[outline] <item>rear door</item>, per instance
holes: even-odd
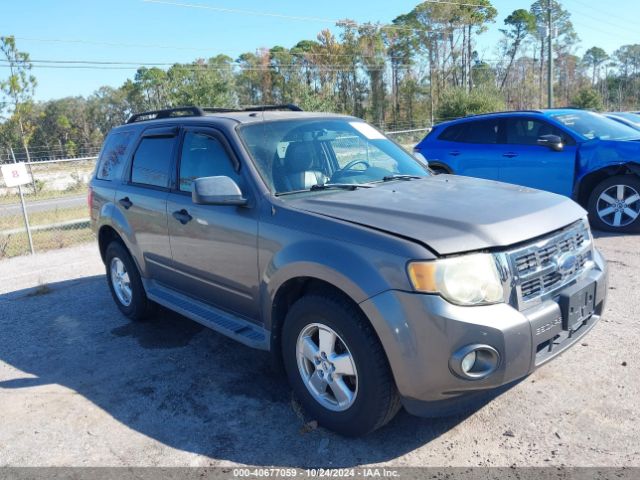
[[[522,185],[568,196],[572,195],[576,153],[576,142],[569,134],[542,119],[523,116],[505,118],[506,143],[501,154],[500,180],[509,183]],[[562,151],[555,151],[545,146],[536,145],[538,138],[550,134],[559,136],[563,139],[564,147]]]
[[[237,159],[223,135],[214,129],[198,127],[189,127],[184,130],[177,172],[176,188],[168,195],[168,220],[174,266],[176,274],[172,280],[172,287],[200,300],[249,318],[257,318],[258,292],[257,240],[258,225],[257,208],[249,206],[196,205],[192,201],[191,193],[193,179],[211,176],[229,176],[239,185],[245,197],[251,198],[247,182]]]
[[[146,129],[135,148],[126,181],[117,190],[115,200],[115,206],[126,219],[129,229],[127,233],[128,243],[142,270],[144,276],[166,283],[171,275],[171,254],[169,240],[166,208],[178,128],[170,127]]]
[[[444,130],[438,137],[439,153],[445,165],[449,166],[455,174],[495,180],[499,178],[500,157],[502,148],[500,144],[501,134],[501,118],[491,118],[468,121],[453,125]]]

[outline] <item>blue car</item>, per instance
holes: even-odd
[[[438,173],[463,175],[506,182],[548,191],[570,197],[587,209],[593,226],[598,229],[617,232],[640,232],[640,131],[596,113],[574,109],[548,109],[492,113],[466,117],[436,125],[426,137],[414,148],[427,159],[432,170]]]

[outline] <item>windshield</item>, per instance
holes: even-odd
[[[592,139],[596,138],[604,140],[623,140],[636,139],[640,137],[640,133],[633,128],[601,115],[592,112],[582,111],[577,111],[569,113],[560,113],[550,115],[555,119],[560,122],[571,130],[588,139]]]
[[[369,124],[352,119],[301,119],[295,120],[263,122],[244,126],[238,130],[262,176],[273,193],[280,194],[311,190],[318,185],[339,187],[365,185],[390,179],[395,176],[429,176],[427,168]]]
[[[626,120],[639,127],[640,127],[640,115],[629,112],[617,112],[613,113],[607,114],[613,117],[618,117]]]

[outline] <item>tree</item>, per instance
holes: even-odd
[[[517,9],[510,14],[504,21],[505,25],[510,28],[500,30],[507,38],[510,43],[508,48],[509,62],[500,85],[500,90],[502,90],[507,80],[517,54],[522,43],[528,35],[535,32],[536,24],[536,19],[533,14],[524,9]]]
[[[550,27],[554,35],[554,42],[553,49],[556,57],[572,54],[576,44],[579,40],[571,21],[571,16],[569,12],[563,8],[561,3],[556,0],[537,0],[531,5],[530,12],[536,17],[536,22],[535,35],[539,43],[539,99],[540,106],[544,103],[544,89],[545,77],[544,73],[545,65],[545,59],[547,48],[547,38]],[[548,25],[548,12],[551,7],[552,25]],[[546,62],[550,61],[547,57]]]
[[[584,87],[577,92],[572,99],[572,105],[575,107],[585,109],[600,111],[603,109],[603,103],[602,98],[598,91],[591,87]]]
[[[457,87],[445,91],[440,102],[437,112],[438,118],[442,120],[450,119],[472,114],[476,114],[502,110],[504,109],[504,100],[495,89],[489,88],[477,88],[468,93],[463,88]]]
[[[14,36],[0,37],[0,51],[4,56],[9,68],[9,77],[5,80],[0,81],[0,91],[8,100],[2,102],[0,112],[10,106],[13,116],[16,120],[19,127],[20,135],[27,157],[27,161],[30,161],[28,149],[29,130],[28,125],[25,124],[24,117],[31,105],[34,91],[37,83],[35,78],[30,72],[32,68],[28,53],[21,52],[17,49]]]
[[[595,46],[588,49],[585,53],[583,57],[583,61],[586,65],[592,69],[592,86],[595,85],[600,66],[609,59],[608,54],[600,47]]]

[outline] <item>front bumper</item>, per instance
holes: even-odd
[[[427,416],[449,413],[452,407],[463,406],[469,394],[475,394],[513,383],[572,346],[597,323],[604,310],[607,287],[606,263],[598,252],[594,249],[594,266],[569,285],[595,283],[595,313],[572,333],[562,330],[561,312],[557,296],[546,299],[534,307],[520,311],[507,304],[471,307],[455,306],[438,296],[391,290],[375,296],[360,304],[376,330],[385,350],[405,408],[412,414]],[[464,379],[454,373],[448,365],[453,353],[469,344],[482,344],[492,346],[499,354],[500,362],[495,371],[485,378],[476,380]]]

